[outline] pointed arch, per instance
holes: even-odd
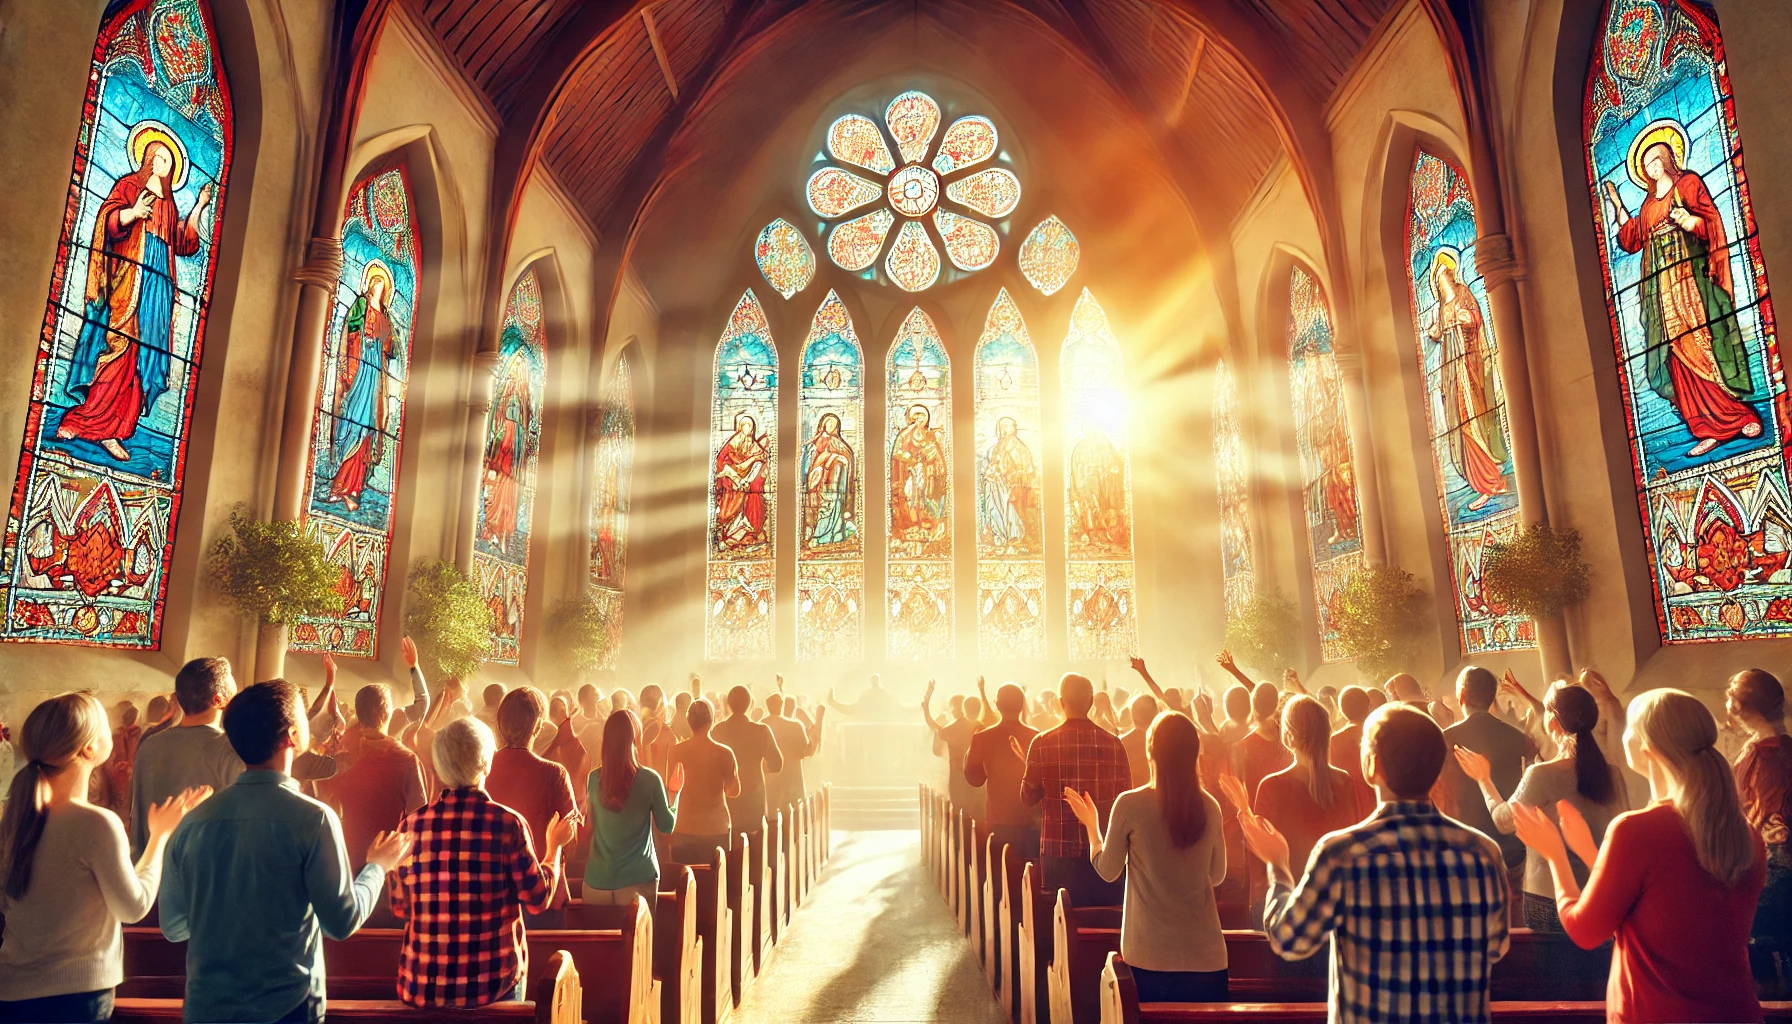
[[[889,661],[914,661],[954,650],[954,496],[951,367],[945,344],[932,320],[919,306],[904,319],[887,359],[886,410],[888,467],[886,608],[888,615],[886,653]]]
[[[1038,358],[1019,309],[1003,287],[990,308],[974,356],[974,439],[977,467],[977,620],[978,654],[981,660],[1036,660],[1046,657],[1042,458],[1043,444]]]
[[[1069,625],[1069,655],[1072,659],[1125,658],[1138,650],[1130,450],[1126,432],[1126,398],[1123,356],[1103,309],[1086,287],[1076,302],[1061,353],[1061,378],[1065,448],[1066,571]]]
[[[1250,498],[1248,460],[1242,437],[1236,379],[1229,364],[1222,359],[1215,367],[1215,390],[1213,404],[1213,433],[1219,509],[1219,526],[1226,612],[1231,615],[1241,611],[1256,590],[1252,545],[1252,510]]]
[[[799,398],[799,481],[801,519],[798,532],[797,571],[797,659],[858,661],[863,655],[864,610],[863,505],[863,463],[864,366],[862,350],[847,309],[832,289],[816,312],[802,350]]]
[[[592,447],[592,494],[589,515],[589,572],[592,589],[610,639],[601,668],[613,668],[621,646],[629,516],[631,502],[636,425],[633,368],[638,345],[631,338],[615,361],[599,409],[596,440]]]
[[[492,398],[484,435],[472,576],[482,598],[494,614],[492,662],[515,665],[519,662],[527,599],[529,556],[545,400],[547,352],[546,322],[541,283],[533,263],[517,277],[506,300],[491,388]]]
[[[771,659],[775,653],[775,560],[779,373],[778,356],[764,311],[752,290],[748,288],[734,308],[718,342],[712,371],[705,620],[705,658],[712,661]]]
[[[323,545],[339,577],[340,608],[327,615],[304,617],[291,630],[289,649],[301,652],[329,652],[368,658],[378,657],[378,626],[386,588],[401,460],[404,415],[410,373],[422,262],[414,195],[405,158],[396,155],[378,162],[356,178],[348,194],[341,229],[343,262],[325,335],[308,459],[304,520],[305,532]]]

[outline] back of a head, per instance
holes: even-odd
[[[1267,682],[1259,682],[1251,693],[1251,713],[1257,720],[1267,722],[1275,719],[1281,695],[1280,691],[1273,685]]]
[[[390,691],[385,685],[376,683],[363,686],[357,692],[355,698],[355,713],[358,724],[365,728],[383,728],[387,723],[392,711]]]
[[[1142,694],[1134,698],[1130,706],[1130,718],[1136,728],[1147,728],[1155,719],[1159,710],[1156,699],[1148,694]]]
[[[98,744],[110,736],[105,709],[89,691],[63,693],[38,704],[27,716],[24,725],[17,731],[18,757],[24,764],[13,776],[4,813],[0,817],[0,880],[4,881],[4,893],[14,899],[23,898],[29,885],[35,853],[45,826],[50,795],[50,779],[64,771],[89,744]]]
[[[1026,698],[1024,690],[1017,684],[1012,682],[1002,683],[997,692],[995,702],[998,712],[1005,716],[1016,716],[1022,713],[1026,707]]]
[[[781,715],[783,707],[783,697],[779,694],[775,693],[768,696],[765,702],[766,709],[771,716],[778,717]]]
[[[1750,668],[1737,673],[1729,681],[1727,693],[1733,712],[1745,716],[1756,718],[1770,725],[1783,721],[1786,716],[1785,693],[1781,682],[1773,675],[1765,670]]]
[[[693,698],[690,693],[681,691],[675,695],[674,702],[674,706],[678,714],[682,715],[686,713],[691,705]]]
[[[612,709],[618,710],[631,709],[633,705],[632,697],[626,689],[618,689],[613,691],[610,698]]]
[[[1492,672],[1484,667],[1471,665],[1463,669],[1459,675],[1457,683],[1457,694],[1463,705],[1467,708],[1479,711],[1485,711],[1491,708],[1498,691],[1498,680]]]
[[[570,703],[566,694],[555,694],[549,702],[549,723],[558,723],[565,720],[570,715]]]
[[[1173,845],[1185,850],[1200,840],[1208,824],[1198,769],[1200,750],[1200,733],[1185,715],[1167,711],[1158,715],[1149,728],[1147,735],[1147,755],[1153,766],[1153,780],[1161,813]]]
[[[752,702],[751,692],[744,686],[738,685],[730,689],[727,696],[728,707],[733,714],[744,715],[751,706]]]
[[[451,789],[460,789],[478,786],[489,772],[495,750],[495,743],[491,730],[476,717],[463,717],[450,722],[437,730],[431,747],[434,767],[444,786]]]
[[[1691,835],[1700,866],[1727,887],[1735,884],[1754,864],[1753,831],[1742,810],[1731,767],[1716,747],[1718,732],[1715,718],[1700,700],[1678,689],[1657,689],[1636,697],[1629,706],[1629,725],[1646,748],[1664,763],[1673,778],[1672,800]]]
[[[585,683],[580,685],[577,692],[577,701],[582,713],[587,716],[593,716],[598,712],[599,693],[596,687],[590,683]]]
[[[688,723],[693,732],[700,734],[710,729],[713,724],[714,716],[714,707],[707,698],[698,698],[693,700],[688,710]]]
[[[177,673],[175,681],[175,698],[184,713],[201,714],[212,709],[217,698],[230,699],[234,685],[230,663],[227,659],[219,657],[196,658],[186,663]]]
[[[642,730],[640,719],[631,710],[613,711],[605,721],[601,740],[599,778],[600,804],[611,811],[620,811],[628,798],[639,770],[636,749]]]
[[[1386,704],[1389,699],[1387,692],[1380,688],[1371,687],[1367,689],[1368,703],[1370,712]]]
[[[490,683],[483,688],[482,695],[483,707],[494,709],[499,706],[505,695],[505,689],[500,683]]]
[[[963,703],[964,717],[973,722],[980,721],[983,709],[981,701],[974,697],[967,697]]]
[[[1355,725],[1361,726],[1372,708],[1370,693],[1362,687],[1350,684],[1341,691],[1338,699],[1339,709],[1346,720]]]
[[[139,709],[133,704],[127,701],[120,704],[120,719],[123,726],[128,727],[136,725],[140,717]]]
[[[1425,799],[1441,772],[1447,752],[1442,731],[1427,713],[1403,703],[1389,703],[1373,711],[1366,720],[1363,749],[1372,755],[1380,780],[1399,798],[1412,800]]]
[[[1593,733],[1599,717],[1598,705],[1591,692],[1580,686],[1562,680],[1551,685],[1544,702],[1546,711],[1569,737],[1568,745],[1572,748],[1576,775],[1576,787],[1581,796],[1596,804],[1605,804],[1611,799],[1615,786],[1614,773]]]
[[[497,727],[501,743],[505,748],[526,747],[532,741],[536,728],[546,714],[546,703],[540,691],[533,686],[523,685],[509,692],[499,704],[497,715]]]
[[[147,717],[152,724],[159,723],[169,712],[169,700],[164,696],[159,694],[152,697],[147,704]]]
[[[1330,807],[1335,797],[1329,762],[1330,738],[1330,717],[1322,704],[1313,697],[1298,694],[1288,702],[1282,713],[1282,734],[1285,745],[1294,753],[1308,762],[1311,768],[1308,785],[1309,795],[1322,807]]]
[[[1086,676],[1074,673],[1067,673],[1061,678],[1058,688],[1058,697],[1066,713],[1075,717],[1086,717],[1094,704],[1094,689],[1092,681]]]
[[[1223,705],[1229,720],[1236,722],[1243,722],[1250,716],[1252,705],[1252,690],[1240,683],[1235,683],[1227,688],[1223,696]]]
[[[301,694],[297,686],[281,678],[253,684],[236,694],[224,710],[222,717],[223,728],[234,751],[246,766],[266,764],[274,758],[290,730],[302,729],[305,722],[305,710]]]
[[[664,702],[664,692],[658,684],[647,684],[640,692],[640,704],[645,712],[652,713],[662,706]]]
[[[1423,701],[1427,696],[1415,677],[1408,673],[1400,672],[1390,677],[1383,686],[1389,700],[1398,701]]]

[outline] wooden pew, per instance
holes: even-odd
[[[752,941],[749,947],[753,957],[755,975],[762,972],[767,965],[774,941],[771,909],[774,897],[770,887],[776,861],[775,834],[765,819],[760,818],[749,850],[748,870],[753,877],[751,930]]]
[[[1000,923],[997,915],[998,895],[1002,885],[1002,853],[1007,847],[991,834],[986,836],[982,848],[982,870],[980,918],[982,925],[981,959],[985,970],[986,979],[995,993],[1000,993],[999,946]]]
[[[1000,997],[1010,1021],[1019,1024],[1021,1015],[1020,948],[1020,926],[1024,863],[1017,851],[1011,847],[1004,847],[1001,863],[1002,884],[998,914],[998,937],[1000,948],[1001,978]]]
[[[1039,862],[1026,862],[1023,868],[1020,892],[1020,922],[1017,935],[1021,1013],[1020,1024],[1049,1024],[1049,1003],[1048,972],[1052,957],[1053,941],[1050,925],[1055,909],[1055,896],[1049,896],[1043,891],[1042,870]]]
[[[984,935],[987,927],[984,912],[988,837],[982,823],[973,819],[967,819],[966,876],[967,936],[980,963],[984,960]]]
[[[734,923],[729,903],[727,855],[717,846],[712,864],[687,866],[694,879],[696,906],[695,914],[696,928],[701,945],[701,1021],[705,1024],[723,1024],[730,1018],[735,1004],[733,982],[733,949]]]
[[[768,948],[775,945],[782,936],[784,925],[782,909],[786,896],[786,882],[782,868],[785,845],[785,819],[781,810],[772,810],[766,818],[764,850],[766,858],[766,893],[767,899],[765,923]]]
[[[757,976],[757,959],[755,952],[756,879],[752,867],[752,837],[744,833],[735,833],[732,849],[727,852],[727,871],[728,903],[732,919],[730,976],[734,1007],[739,1007],[747,983]]]
[[[1112,906],[1075,908],[1066,890],[1059,889],[1053,913],[1053,953],[1048,974],[1048,993],[1051,1024],[1094,1024],[1100,1015],[1102,970],[1110,953],[1118,950],[1122,908]]]
[[[702,1024],[702,947],[697,928],[697,906],[694,875],[689,867],[677,866],[662,877],[653,919],[651,965],[661,990],[658,1006],[660,1024]],[[573,904],[564,909],[564,928],[568,930],[621,930],[627,927],[637,908]]]

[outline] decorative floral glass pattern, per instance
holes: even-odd
[[[814,253],[807,240],[798,228],[782,218],[776,218],[759,233],[755,248],[755,260],[766,281],[786,299],[807,287],[815,275],[816,265]]]
[[[591,583],[610,639],[601,668],[613,668],[621,646],[623,603],[635,433],[635,402],[629,351],[625,351],[617,361],[603,401],[593,455],[593,473],[589,565]]]
[[[778,356],[763,309],[750,289],[736,305],[718,343],[713,366],[710,441],[705,636],[706,658],[713,661],[770,659],[774,655],[775,572]]]
[[[828,243],[829,255],[837,265],[850,271],[862,271],[874,265],[895,220],[890,210],[880,209],[836,226],[829,236]]]
[[[1219,505],[1219,525],[1226,611],[1229,616],[1237,614],[1251,598],[1255,589],[1252,544],[1252,514],[1247,457],[1239,421],[1240,411],[1236,380],[1228,364],[1222,360],[1216,365],[1213,416],[1214,449]]]
[[[915,90],[901,94],[891,101],[885,113],[885,120],[892,136],[897,142],[904,161],[913,164],[924,158],[941,119],[940,107],[930,96]]]
[[[339,577],[337,589],[343,605],[337,614],[304,618],[291,630],[290,649],[297,651],[324,651],[370,658],[377,657],[378,624],[385,592],[411,350],[420,258],[411,193],[403,164],[389,164],[363,175],[351,190],[341,233],[343,264],[325,342],[317,394],[307,476],[309,493],[304,519],[307,533],[323,544]]]
[[[1052,295],[1063,287],[1078,267],[1080,256],[1080,246],[1075,236],[1064,223],[1053,214],[1029,232],[1019,251],[1019,268],[1030,284],[1045,295]]]
[[[1330,623],[1339,589],[1362,564],[1362,543],[1353,454],[1340,377],[1335,356],[1328,304],[1317,280],[1303,267],[1295,264],[1290,271],[1288,343],[1288,367],[1307,533],[1313,574],[1315,604],[1324,661],[1343,658]]]
[[[1477,236],[1473,198],[1462,171],[1450,161],[1420,150],[1413,165],[1407,224],[1408,269],[1415,329],[1427,395],[1427,421],[1447,543],[1462,649],[1465,655],[1535,646],[1535,625],[1487,595],[1481,584],[1481,559],[1488,544],[1515,536],[1519,514],[1495,332],[1487,312],[1485,286],[1476,264]]]
[[[1123,357],[1103,310],[1086,288],[1076,303],[1060,357],[1065,439],[1065,471],[1066,573],[1068,590],[1069,654],[1072,659],[1129,657],[1137,648],[1132,500]]]
[[[797,554],[797,650],[799,660],[859,660],[863,653],[864,586],[863,533],[863,429],[864,381],[862,349],[845,306],[831,289],[815,315],[802,350],[799,401],[799,436],[803,442],[798,461],[801,518]]]
[[[953,479],[950,362],[942,339],[928,315],[917,307],[904,320],[888,358],[886,377],[886,406],[888,469],[887,628],[886,649],[891,662],[950,657],[953,650]]]
[[[836,120],[830,127],[828,138],[828,150],[836,159],[862,167],[879,174],[888,174],[896,167],[895,162],[876,123],[864,115],[848,114]]]
[[[806,190],[809,203],[813,211],[824,218],[836,218],[876,201],[884,196],[884,189],[850,172],[835,167],[823,167],[810,177]]]
[[[0,567],[3,639],[145,649],[159,647],[168,566],[179,513],[195,386],[200,368],[233,145],[232,95],[217,51],[209,7],[201,0],[132,0],[112,3],[95,42],[63,223],[36,359],[22,447]]]
[[[1013,173],[1002,168],[989,168],[947,185],[947,198],[987,217],[998,218],[1007,216],[1018,205],[1021,193],[1019,180]]]
[[[1044,544],[1043,540],[1041,458],[1043,447],[1037,355],[1021,315],[1005,288],[1000,291],[990,310],[976,348],[974,387],[974,439],[977,471],[978,653],[982,661],[1044,658],[1046,653]]]
[[[933,247],[919,221],[905,221],[885,260],[885,269],[891,280],[906,291],[917,292],[930,287],[938,278],[941,268],[938,250]]]
[[[998,135],[996,127],[988,118],[972,115],[957,119],[946,131],[931,166],[940,174],[946,175],[969,168],[990,158],[997,151]]]
[[[493,380],[481,468],[481,491],[473,560],[474,581],[495,617],[491,661],[507,665],[518,663],[527,593],[529,544],[532,527],[545,390],[545,338],[541,289],[532,267],[516,281],[507,300]]]
[[[1709,6],[1680,0],[1608,0],[1587,80],[1584,113],[1587,161],[1639,505],[1652,571],[1652,589],[1662,641],[1678,644],[1792,635],[1792,493],[1788,492],[1786,426],[1792,414],[1719,25]]]
[[[935,227],[943,241],[949,258],[959,269],[970,272],[984,269],[994,263],[999,250],[999,238],[994,229],[979,221],[939,209],[934,212]]]

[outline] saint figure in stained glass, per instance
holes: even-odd
[[[593,593],[609,639],[600,668],[614,668],[620,647],[635,433],[634,390],[630,347],[617,359],[605,394],[592,459],[593,480],[589,530],[590,536],[589,570]]]
[[[1343,657],[1331,620],[1341,587],[1362,564],[1362,541],[1354,468],[1354,458],[1327,301],[1318,281],[1301,265],[1290,268],[1289,301],[1288,366],[1316,612],[1323,658],[1329,662]]]
[[[1034,659],[1045,657],[1044,551],[1042,518],[1041,425],[1038,360],[1021,314],[1009,294],[1002,288],[990,310],[976,349],[974,388],[975,442],[977,457],[978,653],[983,660]]]
[[[850,443],[841,436],[842,427],[839,415],[829,412],[821,416],[814,435],[803,447],[801,465],[804,493],[803,541],[805,550],[818,551],[841,545],[856,544],[858,535],[855,512],[857,481],[857,457]]]
[[[999,416],[994,423],[996,439],[982,459],[982,509],[984,534],[992,550],[1006,554],[1040,554],[1040,539],[1037,528],[1039,516],[1036,487],[1039,470],[1033,454],[1021,436],[1018,422],[1013,416]]]
[[[737,303],[717,345],[711,381],[709,514],[705,646],[708,660],[764,659],[774,656],[774,554],[776,505],[778,358],[764,313],[755,295],[749,289]]]
[[[1070,656],[1074,659],[1125,657],[1137,649],[1130,471],[1126,437],[1123,357],[1103,310],[1086,288],[1077,301],[1061,355],[1061,366],[1066,438],[1066,572],[1069,595]]]
[[[1254,592],[1251,513],[1245,454],[1239,421],[1240,409],[1235,378],[1228,364],[1223,361],[1217,365],[1214,405],[1214,449],[1220,511],[1219,522],[1223,576],[1227,611],[1231,615],[1241,611]]]
[[[952,434],[950,362],[942,339],[928,314],[915,307],[904,320],[887,359],[886,418],[888,459],[887,655],[894,661],[945,657],[951,653],[953,634]]]
[[[1504,428],[1498,411],[1501,401],[1497,391],[1498,371],[1483,329],[1484,320],[1478,298],[1457,280],[1458,256],[1453,250],[1442,248],[1435,254],[1430,275],[1438,306],[1424,337],[1441,348],[1440,358],[1446,370],[1440,375],[1446,433],[1452,466],[1475,493],[1466,510],[1479,511],[1494,497],[1505,493],[1508,455]]]
[[[803,445],[798,462],[801,521],[797,557],[797,639],[799,659],[858,660],[862,655],[864,591],[862,474],[864,379],[862,351],[848,312],[836,293],[830,291],[817,311],[802,351],[801,384],[798,404]]]
[[[769,543],[766,485],[770,475],[771,439],[759,427],[751,413],[741,412],[735,416],[733,431],[717,453],[714,468],[715,520],[714,537],[717,548],[728,551],[745,552],[764,547]]]

